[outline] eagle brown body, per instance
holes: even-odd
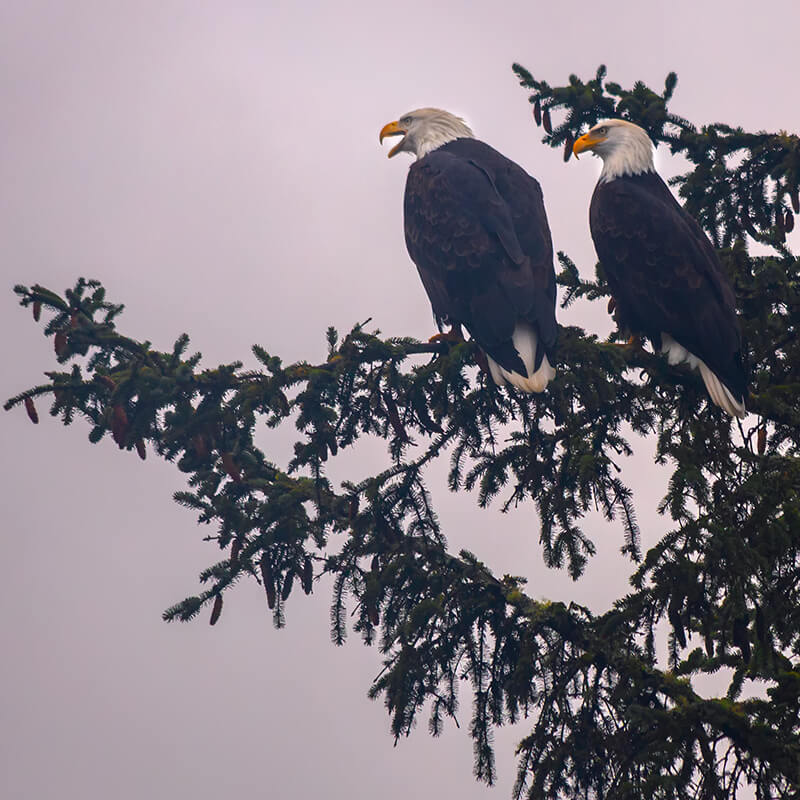
[[[527,375],[527,369],[515,347],[512,334],[520,322],[526,323],[538,334],[533,369],[538,371],[546,354],[553,362],[557,329],[554,312],[556,293],[552,243],[539,183],[518,166],[482,142],[467,138],[450,141],[413,164],[409,170],[404,201],[404,229],[409,254],[415,263],[439,324],[462,324],[492,359],[507,371]]]
[[[419,109],[384,127],[380,136],[404,134],[404,138],[389,155],[405,150],[418,156],[409,169],[404,199],[404,228],[407,247],[430,300],[437,325],[463,326],[486,354],[491,377],[499,386],[508,382],[525,391],[542,392],[555,373],[553,366],[557,329],[555,314],[556,289],[552,243],[540,186],[521,167],[475,137],[461,119],[439,109]]]
[[[652,166],[652,145],[645,131],[623,120],[609,120],[599,124],[573,145],[576,153],[593,148],[604,160],[604,170],[594,191],[590,207],[590,227],[595,247],[616,304],[620,329],[645,336],[675,364],[683,361],[699,369],[713,402],[735,417],[744,417],[747,381],[741,355],[741,337],[736,314],[734,292],[711,243],[696,221],[681,206]]]
[[[696,222],[677,202],[661,178],[653,172],[597,184],[590,207],[590,226],[596,249],[617,305],[620,327],[647,336],[658,349],[666,349],[662,334],[666,333],[690,353],[702,360],[720,379],[736,398],[743,398],[746,391],[746,380],[741,360],[741,338],[735,314],[734,294],[711,244]]]

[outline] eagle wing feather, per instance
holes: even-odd
[[[526,369],[511,340],[515,325],[521,320],[535,326],[539,335],[535,366],[554,349],[556,335],[555,308],[555,280],[552,257],[552,245],[539,183],[515,164],[484,143],[470,139],[459,139],[444,145],[414,164],[410,169],[405,194],[405,232],[407,247],[430,299],[438,325],[462,323],[479,345],[504,368],[526,375]]]
[[[678,203],[660,177],[655,172],[597,183],[590,209],[590,226],[597,253],[618,307],[620,326],[645,335],[660,347],[662,333],[666,333],[688,351],[699,358],[740,398],[746,393],[746,379],[741,360],[741,338],[736,316],[734,295],[713,247],[698,224]]]

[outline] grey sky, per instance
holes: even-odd
[[[564,165],[559,154],[544,147],[509,65],[516,59],[550,82],[562,82],[571,71],[588,78],[601,61],[623,86],[640,78],[659,90],[669,69],[680,75],[672,110],[699,123],[719,121],[766,129],[798,129],[797,3],[703,2],[548,3],[372,3],[141,2],[4,0],[0,7],[0,232],[3,398],[39,381],[43,370],[53,368],[52,345],[15,304],[12,284],[38,282],[63,291],[79,274],[102,279],[112,299],[127,303],[123,331],[166,348],[185,330],[210,365],[246,356],[255,341],[288,360],[323,356],[325,326],[347,328],[370,315],[385,334],[431,335],[430,307],[403,245],[401,213],[407,158],[386,159],[377,130],[406,110],[432,104],[463,114],[477,133],[541,180],[555,243],[589,271],[594,262],[587,222],[589,197],[599,169],[591,159]],[[4,524],[0,545],[3,655],[0,673],[0,796],[25,800],[248,797],[489,797],[471,777],[471,742],[462,730],[432,741],[423,726],[394,750],[384,709],[364,696],[381,660],[354,638],[342,649],[329,644],[326,588],[289,604],[287,630],[273,631],[259,586],[244,584],[228,595],[220,624],[164,625],[161,610],[195,589],[197,572],[218,557],[190,515],[169,498],[183,483],[174,467],[117,450],[110,441],[92,448],[80,423],[66,430],[45,414],[36,428],[19,412],[0,415]],[[499,571],[526,575],[533,595],[582,601],[600,609],[623,590],[625,567],[615,554],[621,542],[619,528],[590,524],[601,554],[578,585],[542,567],[534,510],[478,512],[472,500],[448,497],[442,480],[434,491],[453,548],[470,547]],[[662,530],[651,505],[660,490],[646,442],[629,473],[643,493],[637,507],[650,541]],[[491,796],[509,797],[517,732],[497,736],[500,785]],[[605,331],[605,314],[579,308],[564,318]],[[382,460],[375,446],[347,462],[363,472]],[[289,439],[276,434],[273,458],[285,454]],[[680,169],[662,153],[658,162],[665,175]]]

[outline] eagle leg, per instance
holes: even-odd
[[[463,335],[460,324],[456,322],[449,331],[436,334],[429,339],[429,343],[446,342],[453,344],[459,343],[465,341]]]

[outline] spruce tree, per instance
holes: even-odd
[[[88,421],[90,442],[109,434],[122,450],[173,460],[187,476],[187,489],[174,497],[209,525],[221,558],[201,574],[202,591],[164,611],[164,620],[191,620],[203,610],[215,624],[227,593],[242,578],[261,583],[276,626],[284,625],[286,609],[324,573],[334,577],[330,625],[334,642],[343,643],[349,627],[383,654],[383,671],[368,691],[386,702],[393,736],[407,735],[421,714],[435,736],[469,699],[477,778],[493,782],[492,728],[525,717],[531,730],[521,743],[515,796],[534,798],[733,798],[750,783],[758,798],[800,797],[800,343],[800,261],[785,244],[800,208],[800,138],[789,133],[752,133],[722,123],[698,127],[668,111],[677,76],[670,73],[660,94],[638,82],[629,90],[607,81],[604,66],[587,83],[572,75],[564,86],[552,86],[514,65],[548,145],[569,159],[574,139],[602,118],[620,116],[643,126],[654,140],[686,158],[690,169],[673,181],[684,203],[711,236],[736,291],[751,387],[746,421],[734,421],[711,403],[697,374],[642,349],[623,348],[576,327],[560,327],[557,377],[542,396],[498,389],[478,367],[473,346],[383,337],[362,323],[341,337],[330,328],[326,362],[286,364],[261,346],[252,348],[261,368],[246,371],[240,362],[203,369],[185,334],[166,352],[117,332],[120,305],[109,302],[99,282],[81,279],[62,296],[39,285],[15,289],[52,341],[60,368],[47,373],[49,381],[8,400],[6,408],[22,405],[37,423],[36,401],[48,400],[51,414],[69,425],[77,416]],[[595,548],[582,528],[587,512],[599,507],[632,563],[630,583],[610,609],[598,615],[574,603],[534,601],[518,576],[495,576],[472,552],[449,553],[426,485],[426,466],[439,457],[449,459],[449,489],[473,493],[479,506],[533,503],[540,514],[543,560],[578,579]],[[621,477],[620,464],[647,437],[656,437],[656,458],[671,474],[661,506],[666,531],[654,547],[641,554],[632,493]],[[387,445],[387,469],[360,481],[335,485],[326,475],[327,462],[363,437],[380,437]],[[609,293],[600,263],[591,277],[559,252],[562,303],[604,302]],[[278,466],[253,441],[259,426],[297,425],[293,460]],[[697,690],[695,678],[712,672],[727,676],[727,693],[714,698]],[[669,629],[667,664],[657,658],[658,633]]]

